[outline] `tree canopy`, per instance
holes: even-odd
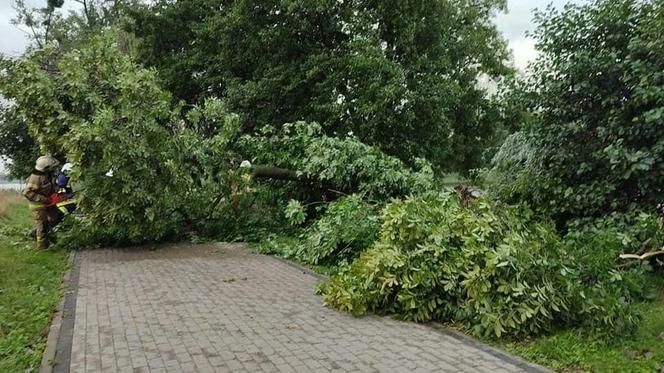
[[[129,29],[142,39],[140,60],[157,69],[167,88],[178,98],[192,105],[209,96],[219,97],[241,116],[244,131],[252,131],[265,125],[278,126],[300,120],[319,122],[327,135],[340,135],[352,132],[363,142],[373,145],[411,164],[417,156],[429,159],[437,169],[464,171],[479,166],[483,149],[494,143],[500,115],[484,89],[478,86],[478,77],[485,75],[498,79],[510,73],[506,44],[491,20],[492,15],[506,6],[504,0],[431,0],[415,2],[393,1],[305,1],[299,0],[254,2],[250,1],[186,0],[174,2],[164,0],[133,12],[134,21]]]
[[[560,12],[552,9],[536,14],[537,30],[534,34],[541,54],[531,68],[528,78],[522,85],[524,102],[528,110],[534,113],[534,119],[503,145],[495,160],[497,174],[502,175],[498,185],[501,193],[511,199],[526,200],[539,210],[566,220],[578,216],[601,216],[611,211],[622,211],[638,208],[654,211],[656,205],[664,199],[664,26],[664,4],[659,1],[616,0],[598,1],[585,5],[570,5]]]

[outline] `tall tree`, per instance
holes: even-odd
[[[645,1],[629,0],[596,0],[586,5],[569,5],[560,12],[552,8],[537,14],[535,35],[541,55],[531,68],[531,75],[525,85],[526,101],[535,116],[534,122],[506,143],[496,160],[503,194],[516,198],[523,198],[542,211],[555,215],[562,221],[572,217],[602,215],[609,211],[630,209],[634,207],[652,209],[664,199],[664,45],[664,2],[656,0]]]
[[[505,65],[508,55],[504,42],[491,20],[492,14],[505,6],[504,0],[430,0],[417,2],[361,0],[344,1],[328,0],[307,1],[297,0],[280,1],[161,0],[133,14],[136,23],[132,29],[143,41],[141,52],[146,64],[156,67],[167,87],[177,97],[193,104],[209,96],[221,97],[235,112],[242,114],[246,132],[267,125],[277,126],[299,120],[318,121],[328,134],[354,133],[362,140],[410,162],[419,157],[429,158],[438,168],[464,170],[477,166],[482,149],[492,140],[495,132],[495,109],[484,90],[477,85],[478,77],[485,74],[498,78],[511,72]]]

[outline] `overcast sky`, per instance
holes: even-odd
[[[532,18],[534,9],[545,9],[548,4],[552,4],[558,8],[562,8],[566,3],[583,3],[587,0],[508,0],[508,12],[505,14],[499,14],[496,19],[497,25],[509,42],[509,45],[513,52],[515,66],[522,70],[527,66],[528,62],[533,60],[537,55],[533,40],[526,37],[526,32],[534,29]]]
[[[499,14],[496,20],[499,28],[504,34],[513,52],[515,66],[520,69],[524,69],[529,62],[536,57],[533,39],[526,38],[526,32],[533,30],[532,17],[532,9],[537,8],[544,9],[549,3],[553,3],[556,7],[560,7],[569,2],[580,2],[584,0],[508,0],[509,10],[507,14]],[[27,45],[27,35],[9,22],[16,15],[12,6],[15,0],[0,0],[0,53],[12,56],[19,56]],[[64,10],[76,9],[77,4],[71,0],[65,0]],[[43,6],[47,0],[25,0],[29,4],[35,6]],[[2,166],[0,161],[0,172],[2,172]]]
[[[11,24],[11,19],[15,17],[16,13],[13,7],[15,0],[0,0],[0,52],[6,55],[17,56],[21,54],[25,48],[28,42],[27,34],[24,32],[28,29],[21,30]],[[65,0],[63,8],[64,13],[70,10],[79,8],[79,4],[71,0]],[[25,0],[25,3],[33,7],[42,7],[46,5],[46,0]]]

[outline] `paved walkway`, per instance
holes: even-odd
[[[428,326],[377,317],[358,318],[323,307],[320,297],[313,293],[320,278],[276,258],[253,254],[240,245],[209,244],[205,245],[175,245],[157,250],[96,250],[77,253],[72,280],[78,291],[68,299],[69,307],[75,307],[75,318],[65,313],[64,325],[73,324],[73,331],[62,330],[58,348],[56,371],[91,372],[372,372],[513,372],[536,371],[537,367],[529,365],[476,343]]]

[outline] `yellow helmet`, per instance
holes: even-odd
[[[60,164],[58,160],[50,155],[45,155],[47,156],[42,156],[38,158],[36,162],[35,169],[42,172],[49,172],[55,170],[59,165]]]

